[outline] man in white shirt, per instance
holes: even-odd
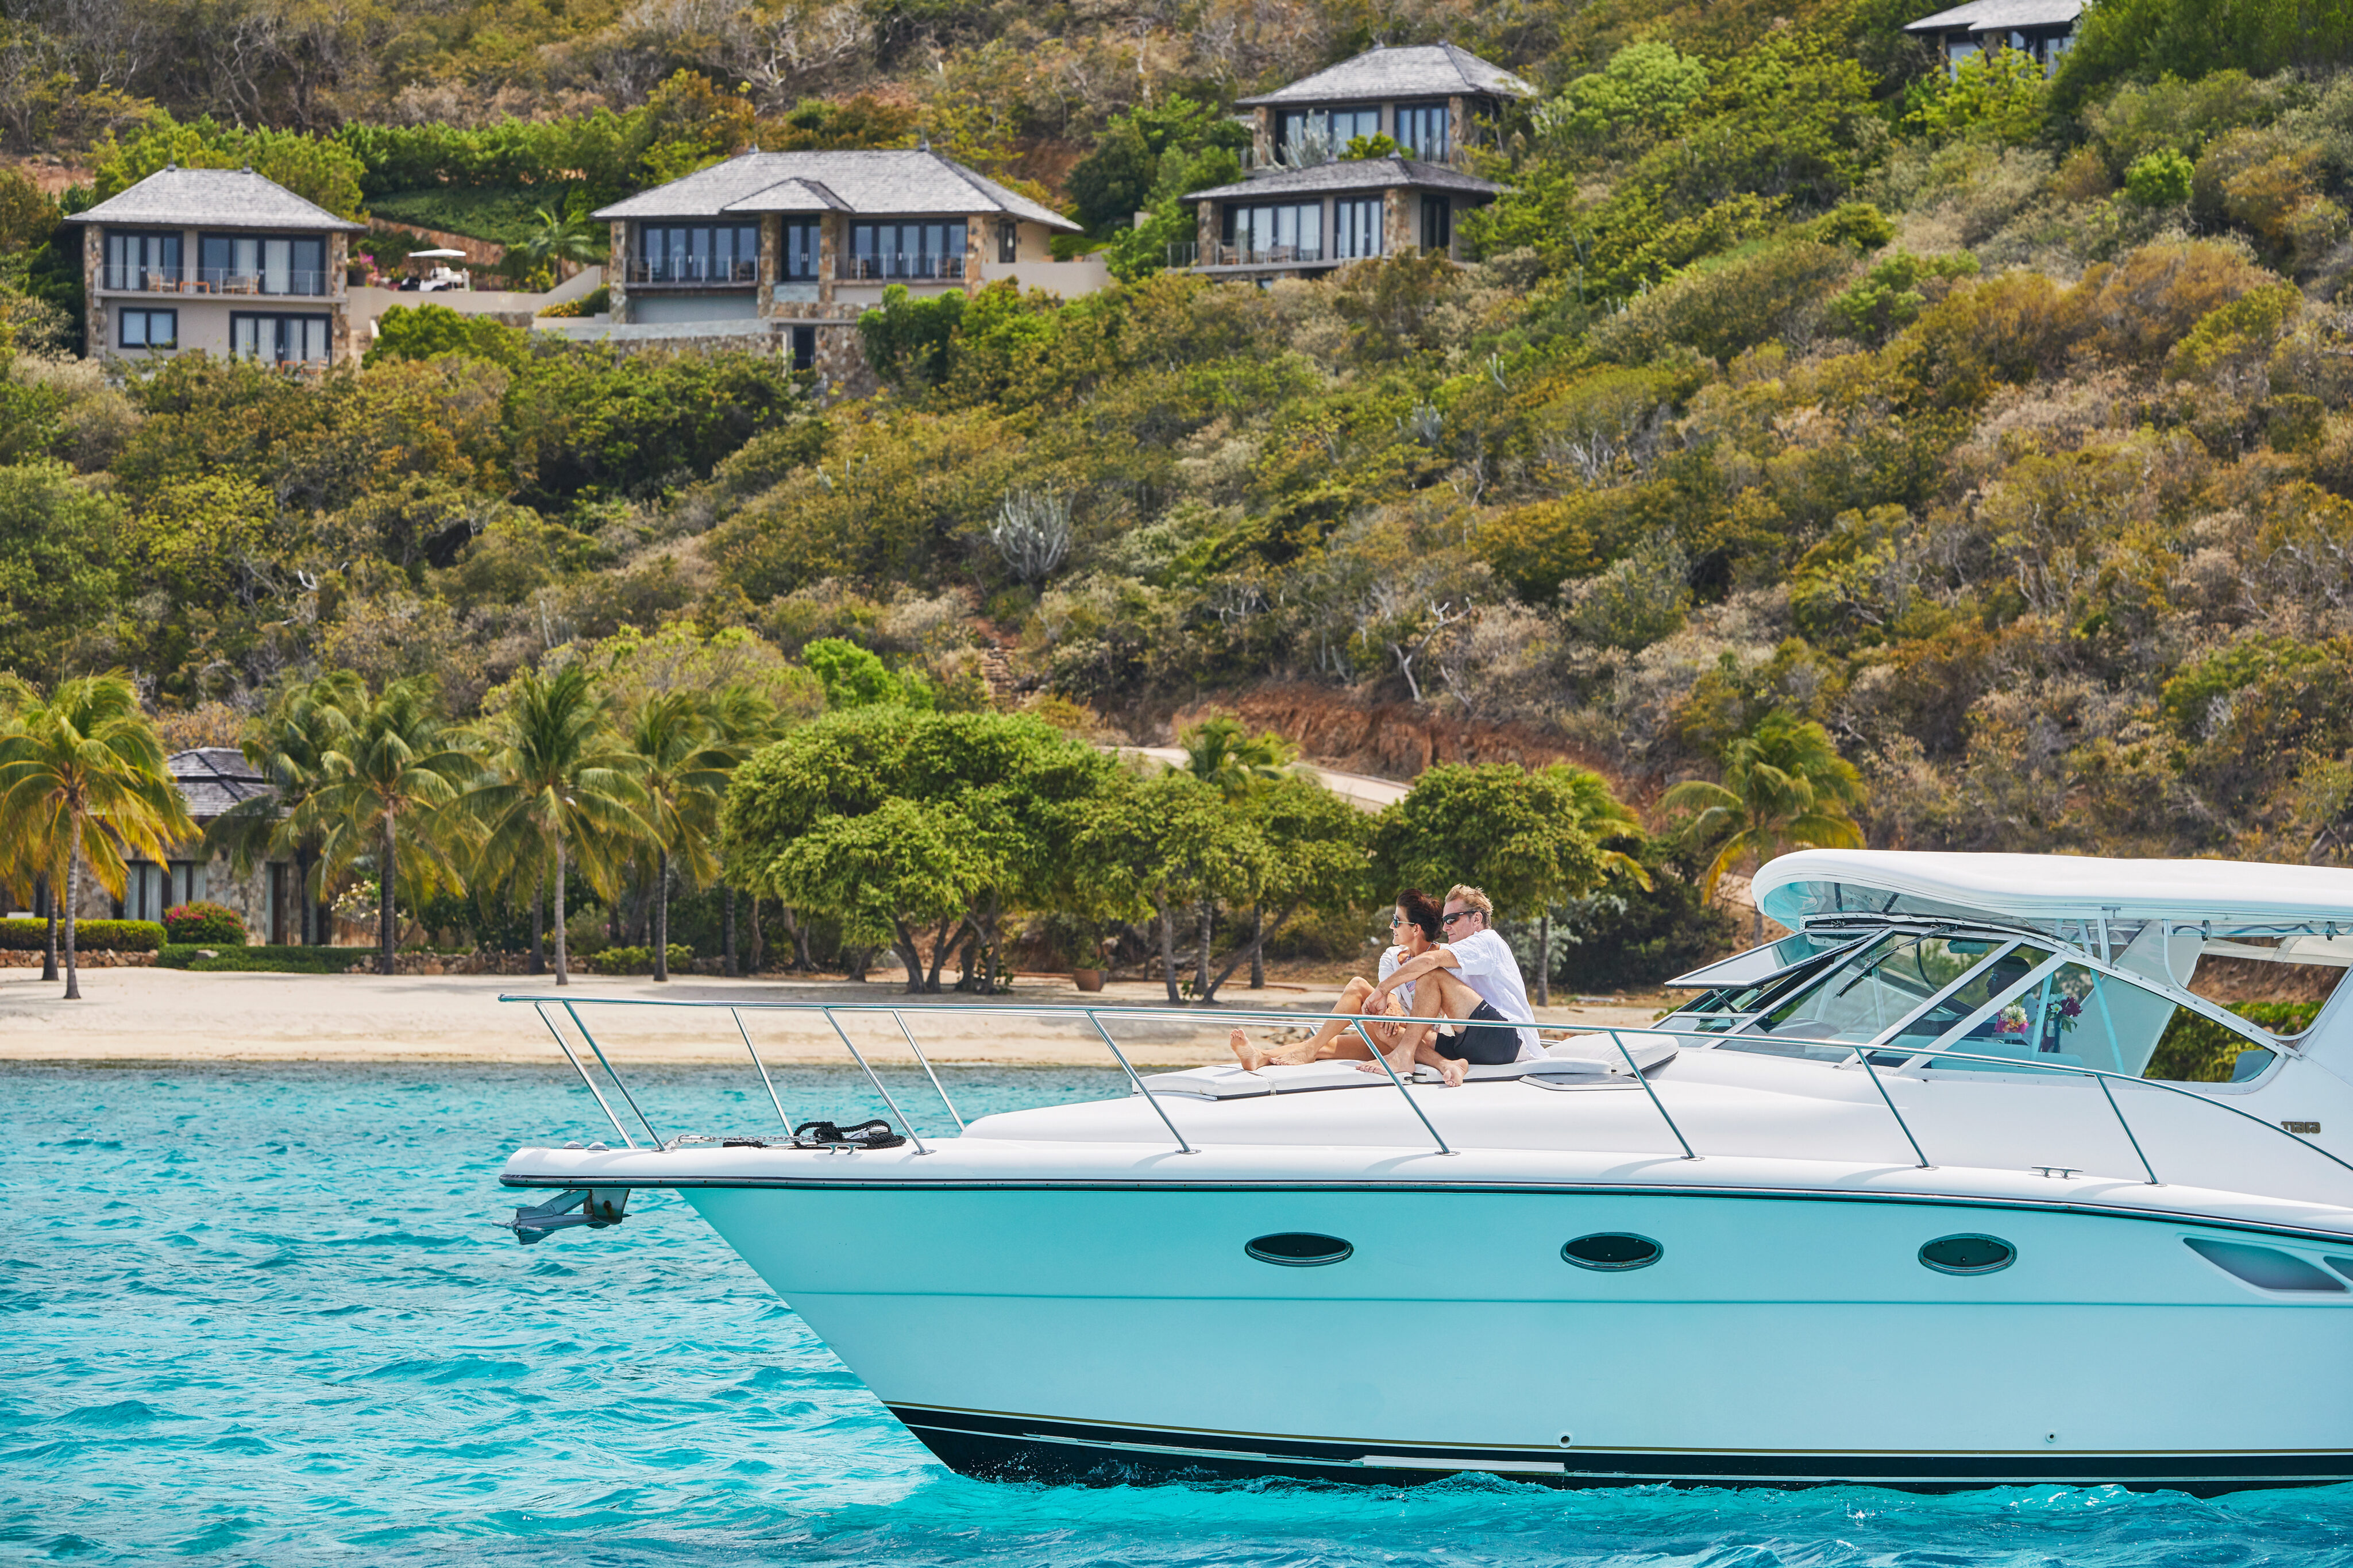
[[[1414,986],[1413,1016],[1451,1019],[1435,1033],[1419,1031],[1392,1056],[1393,1065],[1405,1068],[1418,1059],[1436,1067],[1449,1084],[1460,1084],[1468,1067],[1539,1058],[1543,1053],[1517,962],[1506,942],[1491,929],[1493,903],[1480,889],[1457,885],[1447,894],[1441,921],[1447,939],[1437,947],[1400,965],[1371,989],[1365,1010],[1378,1011],[1389,992]]]

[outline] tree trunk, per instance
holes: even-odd
[[[554,837],[554,869],[553,880],[553,914],[556,984],[561,986],[568,985],[568,953],[565,899],[565,846],[560,830]]]
[[[543,864],[535,872],[532,905],[532,943],[530,973],[537,975],[545,973],[543,919],[546,873]]]
[[[1206,896],[1200,902],[1198,911],[1198,930],[1194,992],[1196,1003],[1206,1003],[1208,987],[1208,958],[1213,931],[1213,901]]]
[[[761,972],[764,953],[760,896],[755,893],[752,896],[750,909],[750,972],[755,975]]]
[[[379,867],[379,973],[387,976],[395,973],[396,947],[395,887],[396,862],[396,817],[387,811],[383,819],[382,849]]]
[[[66,989],[63,999],[79,999],[76,950],[78,908],[81,870],[81,823],[78,815],[70,818],[66,901],[63,915],[63,950]]]
[[[1265,985],[1263,950],[1265,935],[1263,905],[1254,905],[1253,910],[1252,940],[1250,951],[1250,972],[1249,983],[1249,989],[1263,989]]]
[[[807,975],[814,972],[814,960],[810,950],[808,923],[787,907],[783,910],[787,919],[787,928],[794,939],[796,957],[795,962],[797,972]]]
[[[666,848],[657,850],[654,884],[651,892],[653,902],[652,921],[653,979],[659,984],[669,981],[667,942],[670,864]]]
[[[1170,1005],[1179,1005],[1182,999],[1177,981],[1174,951],[1173,923],[1174,901],[1160,908],[1158,921],[1161,954],[1167,1000]]]
[[[54,983],[59,978],[57,894],[45,875],[36,879],[36,899],[46,910],[47,926],[42,979],[43,983]]]
[[[922,955],[914,932],[904,921],[893,919],[894,936],[893,950],[905,967],[907,979],[906,989],[909,994],[922,994],[924,988]]]
[[[1539,916],[1537,945],[1537,986],[1536,1005],[1549,1007],[1549,952],[1551,927],[1549,909]]]
[[[736,891],[731,885],[723,889],[723,973],[729,977],[735,977],[738,973],[736,941]]]

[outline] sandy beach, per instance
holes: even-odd
[[[587,998],[733,1004],[765,1059],[777,1064],[847,1060],[823,1014],[780,1009],[777,1005],[925,1008],[910,1026],[934,1060],[1015,1065],[1103,1064],[1108,1055],[1083,1019],[1031,1017],[1021,1009],[1073,1005],[1083,999],[1065,976],[1021,976],[1009,998],[913,997],[887,979],[866,983],[697,977],[670,983],[586,976],[560,992],[549,979],[484,976],[418,977],[224,973],[132,968],[84,971],[80,1002],[60,1001],[61,983],[40,981],[37,970],[0,970],[0,1060],[50,1063],[548,1062],[562,1059],[532,1005],[500,1002],[502,994],[569,1000],[616,1060],[677,1064],[742,1062],[744,1049],[727,1005],[695,1009],[587,1005]],[[1276,1031],[1284,1022],[1236,1017],[1254,1010],[1313,1016],[1335,1005],[1338,985],[1271,985],[1262,991],[1231,990],[1211,1009],[1170,1008],[1158,984],[1121,983],[1086,1000],[1156,1015],[1105,1021],[1136,1066],[1179,1067],[1226,1058],[1226,1033],[1235,1025]],[[876,1060],[908,1060],[908,1047],[888,1013],[836,1014],[850,1038]],[[1585,1027],[1637,1026],[1653,1018],[1653,1005],[1578,1005],[1541,1010],[1543,1022]]]

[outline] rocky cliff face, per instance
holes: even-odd
[[[1610,761],[1588,754],[1529,727],[1439,716],[1405,703],[1359,703],[1342,691],[1304,685],[1265,686],[1227,700],[1180,710],[1173,716],[1172,735],[1216,712],[1230,713],[1254,730],[1271,730],[1300,747],[1303,760],[1345,771],[1409,782],[1427,767],[1442,763],[1505,763],[1533,767],[1568,762],[1601,773],[1618,789],[1623,784]]]

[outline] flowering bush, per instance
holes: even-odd
[[[196,901],[166,909],[164,921],[168,941],[176,944],[199,943],[242,945],[248,940],[243,920],[237,912],[216,902]]]

